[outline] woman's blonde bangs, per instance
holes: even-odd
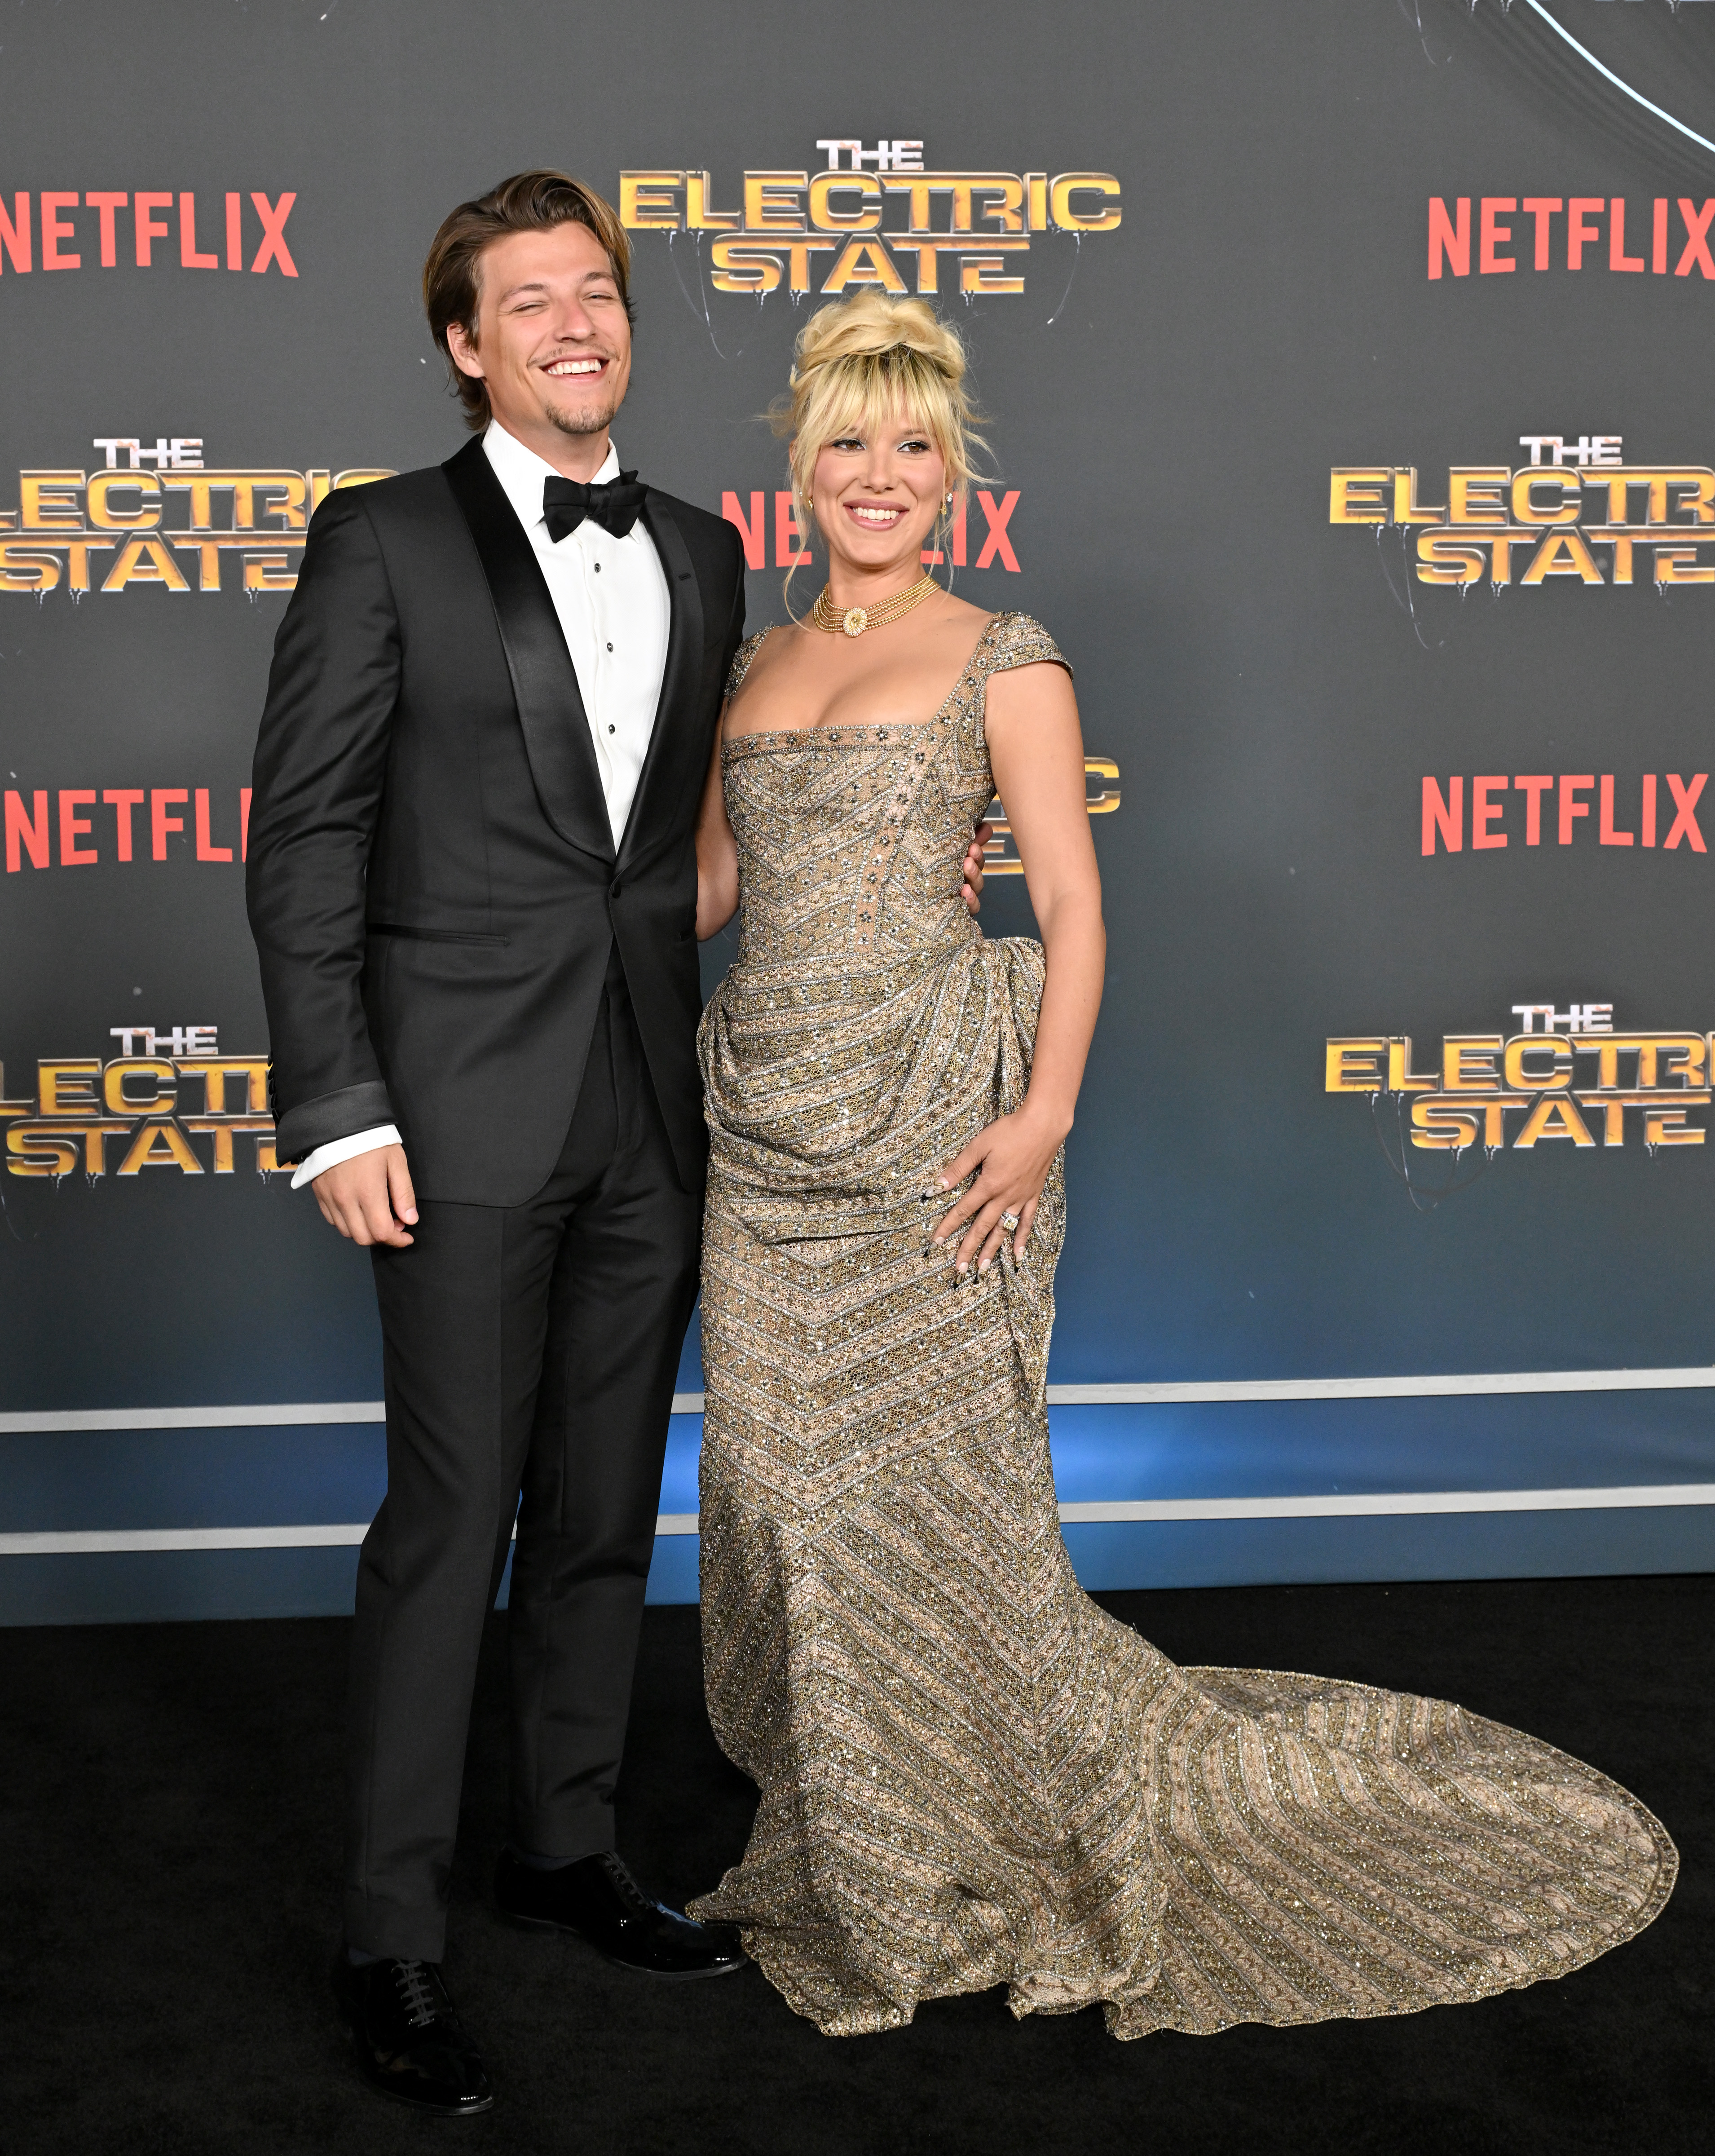
[[[828,442],[848,433],[868,434],[898,421],[919,427],[932,439],[945,465],[948,489],[962,496],[973,475],[966,431],[951,387],[939,369],[919,353],[898,346],[888,352],[852,354],[817,372],[802,402],[791,459],[796,493],[807,496],[817,459]]]

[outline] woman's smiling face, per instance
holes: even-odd
[[[929,433],[908,417],[897,417],[837,434],[825,444],[816,460],[811,487],[815,519],[832,557],[869,572],[909,562],[915,568],[943,505],[946,483],[945,459]]]

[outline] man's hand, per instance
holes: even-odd
[[[402,1249],[415,1240],[405,1227],[417,1223],[418,1215],[403,1147],[397,1143],[376,1147],[326,1169],[310,1186],[324,1218],[344,1236],[363,1247],[381,1243]]]
[[[980,914],[986,844],[993,837],[994,825],[985,820],[978,826],[964,861],[961,896],[972,916]]]

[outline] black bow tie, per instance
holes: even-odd
[[[584,484],[558,476],[547,478],[544,485],[544,516],[550,541],[556,542],[577,529],[587,516],[618,538],[629,533],[643,505],[646,489],[637,482],[636,471],[622,472],[612,482]]]

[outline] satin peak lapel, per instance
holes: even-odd
[[[668,643],[653,730],[620,846],[620,862],[628,865],[644,851],[663,829],[669,828],[689,777],[702,781],[709,746],[695,727],[696,691],[703,664],[704,614],[700,589],[683,537],[663,497],[651,488],[646,495],[642,518],[658,552],[668,587],[671,610]]]
[[[535,552],[485,455],[480,439],[474,439],[442,467],[471,532],[492,598],[536,791],[549,821],[566,841],[607,861],[614,859],[612,832],[581,689],[551,598]]]

